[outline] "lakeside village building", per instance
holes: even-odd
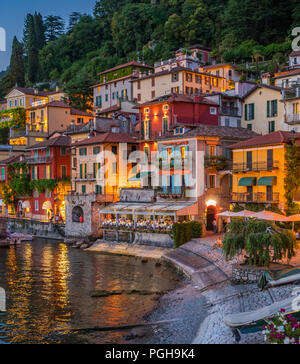
[[[153,67],[133,61],[99,73],[99,84],[92,86],[94,95],[94,110],[92,114],[74,109],[68,102],[67,96],[59,88],[52,92],[16,87],[0,103],[0,111],[23,107],[26,111],[26,122],[23,128],[11,126],[8,145],[0,146],[0,191],[1,195],[0,208],[3,216],[15,216],[47,222],[59,216],[65,224],[66,236],[85,237],[92,235],[111,240],[133,241],[137,239],[149,243],[143,232],[150,222],[153,230],[151,242],[157,242],[156,232],[166,236],[158,242],[170,246],[167,232],[173,222],[192,220],[202,222],[207,230],[212,230],[217,213],[227,210],[238,204],[245,207],[249,204],[277,205],[283,211],[286,207],[284,186],[285,170],[285,146],[294,141],[300,145],[299,122],[300,85],[297,55],[291,55],[289,67],[280,74],[275,75],[275,86],[271,85],[268,77],[264,74],[261,85],[250,81],[241,82],[239,68],[228,64],[213,64],[208,48],[196,44],[187,51],[177,50],[175,58],[156,63]],[[17,166],[26,162],[31,183],[34,187],[31,196],[18,196],[16,208],[5,204],[4,191],[11,179],[11,166]],[[0,119],[0,123],[9,121],[8,117]],[[296,192],[293,201],[300,200]],[[13,173],[24,173],[20,169]]]

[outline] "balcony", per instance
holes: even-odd
[[[272,171],[275,169],[279,169],[279,161],[266,161],[262,162],[242,163],[233,163],[233,164],[232,168],[233,172],[246,172],[251,171],[255,172],[266,171]]]
[[[239,112],[238,108],[226,108],[222,107],[220,112],[222,115],[236,117],[241,117],[241,113]]]
[[[274,193],[270,194],[264,193],[258,192],[260,193],[252,193],[254,194],[248,193],[233,193],[232,196],[232,202],[255,203],[279,203],[280,201],[280,197],[279,193]]]
[[[286,118],[286,123],[291,124],[296,124],[300,123],[300,114],[294,114],[290,115],[287,115]]]
[[[34,158],[26,158],[28,164],[51,164],[53,162],[53,158],[51,157],[40,157],[36,158],[32,157]]]
[[[88,173],[84,175],[77,174],[75,177],[74,182],[89,181],[96,181],[97,178],[96,177],[93,173]]]

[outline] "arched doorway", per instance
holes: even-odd
[[[84,214],[83,209],[79,206],[77,206],[73,208],[72,213],[72,221],[76,223],[80,223],[81,222],[81,218],[84,218]]]
[[[215,206],[208,206],[207,209],[207,225],[206,227],[207,231],[213,231],[213,221],[216,220],[217,214],[217,210]]]

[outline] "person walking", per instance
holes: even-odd
[[[217,233],[217,222],[215,218],[212,223],[214,235],[215,234]]]

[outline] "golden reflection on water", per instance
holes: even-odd
[[[89,296],[90,291],[96,289],[148,289],[159,290],[174,287],[177,275],[163,267],[157,268],[154,263],[142,264],[139,260],[123,257],[104,256],[70,249],[64,244],[52,244],[43,242],[25,243],[19,248],[13,248],[0,252],[0,286],[6,287],[7,295],[7,311],[4,317],[0,316],[0,340],[4,337],[5,342],[20,343],[59,342],[62,338],[62,333],[53,339],[54,332],[61,329],[64,334],[63,340],[68,342],[73,329],[87,327],[121,325],[143,321],[143,316],[153,308],[158,296],[122,295],[96,299]],[[123,342],[123,333],[118,332],[102,334],[84,335],[84,340],[96,342]],[[1,330],[1,322],[8,326]]]

